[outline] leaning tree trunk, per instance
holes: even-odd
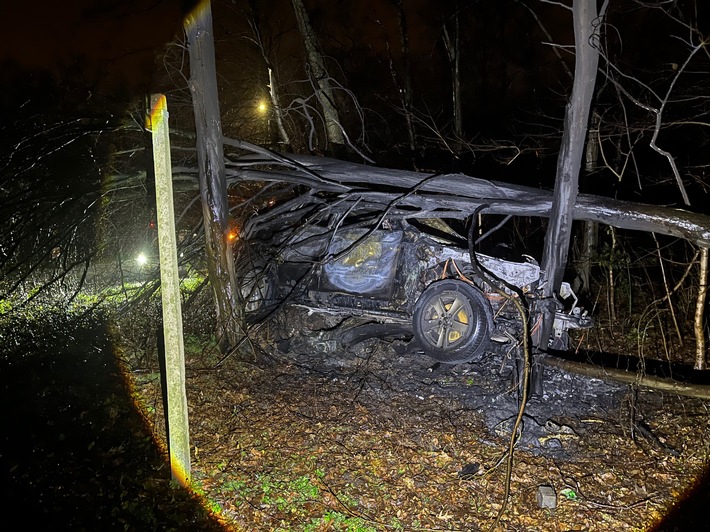
[[[318,50],[317,39],[310,23],[308,15],[302,0],[292,0],[294,11],[303,40],[306,53],[307,62],[310,69],[310,73],[316,85],[316,93],[323,113],[327,138],[330,144],[335,144],[336,150],[345,145],[345,138],[339,117],[328,75],[322,55]]]
[[[456,139],[455,142],[458,150],[460,146],[463,138],[463,122],[461,90],[460,79],[460,34],[458,4],[456,2],[455,11],[453,18],[453,36],[450,34],[445,21],[443,28],[443,34],[445,47],[450,64],[454,134]]]
[[[579,176],[585,141],[592,97],[594,90],[599,54],[598,47],[598,26],[596,0],[574,0],[572,9],[576,52],[574,83],[571,96],[566,109],[564,130],[561,148],[558,158],[556,178],[550,219],[545,239],[542,261],[542,268],[546,273],[546,282],[544,288],[545,301],[549,302],[543,316],[543,321],[537,345],[544,350],[551,334],[555,311],[553,295],[558,291],[562,281],[568,255],[575,204],[577,200]]]
[[[269,64],[268,68],[269,82],[269,92],[273,110],[278,130],[280,142],[285,146],[290,147],[291,141],[286,129],[284,122],[283,110],[281,106],[278,91],[278,82],[273,68]]]
[[[200,193],[204,220],[207,266],[217,312],[217,330],[220,347],[225,351],[237,344],[241,336],[243,313],[239,304],[232,251],[229,239],[227,188],[217,87],[210,0],[203,0],[188,16],[185,21],[190,61],[190,87],[193,103],[196,132]]]

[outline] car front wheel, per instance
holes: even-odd
[[[488,347],[493,324],[491,307],[481,291],[474,286],[461,280],[448,279],[432,283],[421,295],[416,305],[413,320],[413,328],[415,337],[426,354],[442,362],[457,363],[480,359]]]

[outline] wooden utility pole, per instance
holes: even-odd
[[[172,478],[183,486],[189,485],[191,471],[189,448],[189,435],[187,401],[185,387],[185,374],[184,351],[175,225],[167,103],[164,95],[160,94],[151,96],[151,109],[147,121],[147,128],[152,131],[159,251],[166,377],[168,441]]]

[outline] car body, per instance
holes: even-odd
[[[539,307],[541,271],[536,261],[528,256],[516,262],[476,252],[473,264],[465,242],[440,221],[380,218],[373,222],[347,226],[306,224],[295,230],[258,263],[243,269],[241,288],[249,318],[262,319],[283,303],[303,305],[316,312],[325,312],[348,316],[363,316],[382,323],[408,324],[417,343],[425,353],[442,362],[455,363],[478,360],[487,352],[519,345],[523,329],[520,312],[512,300],[523,297],[530,314],[530,322],[533,328],[539,325],[541,314]],[[592,320],[576,304],[576,298],[568,284],[564,282],[554,322],[550,349],[567,350],[569,329],[592,327]]]

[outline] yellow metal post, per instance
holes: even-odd
[[[160,268],[166,371],[168,423],[168,440],[172,478],[185,487],[189,483],[191,470],[190,465],[188,415],[185,385],[185,374],[184,351],[175,226],[167,103],[164,94],[151,95],[151,111],[147,120],[149,128],[152,132],[155,179]]]

